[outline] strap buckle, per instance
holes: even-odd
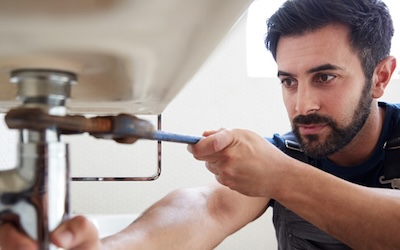
[[[390,182],[392,189],[400,189],[400,178],[395,178],[387,180],[385,180],[385,176],[381,176],[379,179],[380,183],[383,184],[389,184]]]

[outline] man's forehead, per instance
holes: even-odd
[[[284,35],[286,34],[281,34],[278,40],[277,46],[279,47],[282,41],[293,41],[295,42],[303,40],[313,40],[316,36],[323,44],[328,40],[337,40],[339,39],[350,46],[350,28],[344,24],[336,23],[332,23],[323,26],[319,28],[308,30],[300,33],[290,34]]]
[[[276,60],[279,70],[286,71],[294,70],[300,67],[304,70],[309,71],[316,67],[320,67],[322,65],[334,65],[337,67],[343,67],[342,65],[348,60],[356,56],[358,58],[356,54],[352,49],[350,45],[349,32],[347,27],[343,25],[327,25],[322,28],[299,35],[289,36],[283,36],[279,39],[277,49]]]

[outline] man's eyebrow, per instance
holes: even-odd
[[[312,73],[325,70],[340,70],[344,69],[340,67],[332,64],[325,64],[318,66],[310,69],[310,70],[307,71],[308,73]]]
[[[277,77],[284,76],[292,76],[292,74],[290,74],[290,73],[279,70],[277,74]]]
[[[308,70],[307,73],[313,73],[326,70],[342,70],[344,69],[340,67],[332,64],[324,64],[315,67]],[[284,76],[293,76],[293,74],[280,70],[279,70],[277,74],[277,77]]]

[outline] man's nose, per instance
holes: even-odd
[[[297,91],[296,110],[300,115],[307,115],[313,112],[316,112],[320,107],[319,100],[318,91],[311,86],[310,86],[306,84],[299,84],[298,87]]]

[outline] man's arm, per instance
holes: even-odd
[[[121,232],[99,241],[95,227],[84,217],[78,216],[62,224],[52,233],[51,238],[56,245],[67,249],[100,249],[126,249],[202,249],[213,249],[225,238],[256,218],[264,212],[269,201],[265,198],[248,197],[219,184],[215,184],[207,187],[186,189],[174,191],[156,203],[147,210],[134,222]],[[13,249],[18,249],[22,246],[26,249],[37,249],[34,242],[16,231],[10,224],[0,225],[0,244],[2,250]]]
[[[362,186],[348,182],[326,173],[304,163],[296,162],[281,168],[285,172],[285,178],[281,179],[281,189],[277,191],[274,195],[280,203],[329,234],[347,244],[354,249],[397,249],[400,245],[400,239],[398,236],[400,232],[400,191],[380,188],[371,188]]]
[[[102,243],[105,249],[202,249],[213,249],[227,237],[255,219],[265,211],[267,204],[269,200],[265,198],[257,198],[245,196],[222,185],[216,184],[207,187],[177,190],[171,193],[151,207],[131,225],[121,232],[115,235],[103,239]]]
[[[398,249],[400,245],[400,191],[387,189],[366,187],[348,182],[300,161],[290,157],[258,135],[253,132],[245,130],[220,130],[205,133],[206,138],[194,145],[189,146],[189,150],[197,159],[206,161],[207,168],[216,175],[218,181],[232,189],[249,196],[268,197],[275,200],[327,233],[355,249]]]

